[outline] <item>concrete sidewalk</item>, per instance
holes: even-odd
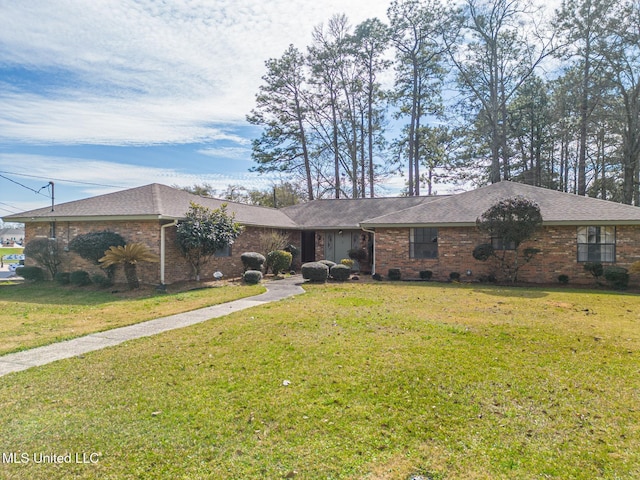
[[[259,295],[205,308],[105,331],[37,348],[0,356],[0,376],[83,354],[92,351],[116,345],[132,339],[150,336],[167,331],[185,327],[223,316],[252,307],[276,301],[305,292],[301,287],[302,279],[298,275],[284,279],[270,281],[264,284],[268,291]]]

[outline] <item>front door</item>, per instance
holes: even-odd
[[[338,263],[343,259],[349,258],[348,251],[357,247],[359,242],[359,237],[360,231],[341,231],[332,231],[326,233],[325,246],[325,259]],[[353,266],[353,270],[358,270],[359,267],[356,262]]]

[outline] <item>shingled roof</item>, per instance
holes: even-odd
[[[279,209],[243,204],[194,195],[182,190],[158,184],[153,184],[57,205],[53,211],[48,207],[3,217],[10,222],[121,220],[179,220],[185,217],[191,201],[215,210],[226,203],[228,211],[235,214],[236,221],[245,225],[274,228],[315,230],[372,228],[390,226],[473,226],[478,216],[500,200],[520,196],[536,202],[541,208],[544,224],[582,225],[591,224],[640,224],[640,208],[637,207],[505,181],[471,191],[449,196],[348,199],[323,199]]]
[[[284,228],[296,228],[296,224],[280,210],[231,202],[207,197],[203,197],[178,189],[159,184],[148,185],[62,204],[56,205],[54,211],[47,207],[5,217],[6,221],[19,222],[48,221],[86,221],[106,219],[111,220],[147,220],[156,219],[179,220],[184,218],[192,202],[213,209],[220,208],[223,204],[227,204],[227,212],[235,214],[235,221],[245,225]]]
[[[540,208],[544,225],[631,224],[640,224],[640,208],[623,204],[546,189],[508,181],[503,181],[489,186],[447,197],[437,197],[437,200],[378,217],[372,217],[362,222],[362,227],[369,228],[388,226],[466,226],[475,225],[476,219],[494,204],[505,199],[520,196],[537,203]]]

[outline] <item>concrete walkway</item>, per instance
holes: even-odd
[[[268,291],[259,295],[230,302],[127,326],[92,334],[66,341],[60,342],[37,348],[0,356],[0,376],[83,354],[89,352],[116,345],[132,339],[150,336],[163,332],[189,326],[249,308],[276,301],[305,292],[301,287],[302,279],[298,275],[284,279],[270,281],[264,284]]]

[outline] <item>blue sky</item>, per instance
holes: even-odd
[[[207,183],[222,191],[228,184],[240,184],[249,188],[266,188],[279,179],[251,173],[250,140],[259,135],[259,129],[246,123],[245,116],[252,109],[267,59],[279,57],[290,43],[303,50],[310,43],[312,28],[337,13],[345,13],[354,25],[370,17],[385,19],[388,0],[175,0],[162,2],[155,0],[37,0],[23,1],[0,0],[0,116],[0,216],[51,205],[49,182],[54,182],[56,204],[153,182],[182,186]]]

